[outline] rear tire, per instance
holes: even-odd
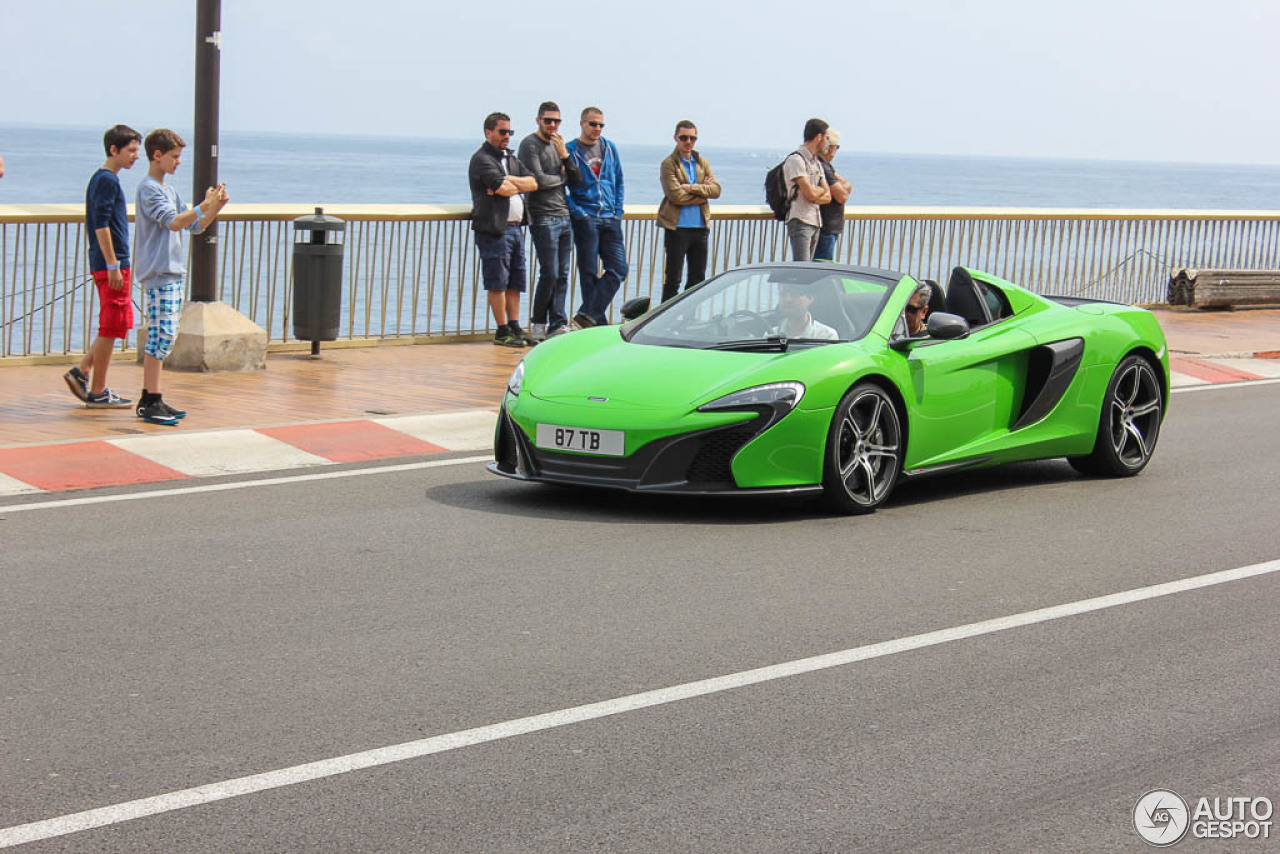
[[[885,390],[875,383],[865,382],[857,385],[844,396],[836,408],[827,441],[823,482],[825,504],[835,512],[856,515],[873,513],[891,494],[901,469],[903,455],[901,423],[894,402]]]
[[[1094,449],[1089,456],[1068,458],[1068,462],[1082,474],[1121,477],[1137,475],[1146,466],[1155,450],[1163,415],[1163,401],[1160,382],[1150,363],[1140,356],[1130,355],[1123,360],[1114,372],[1103,399]]]

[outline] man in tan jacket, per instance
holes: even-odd
[[[665,267],[662,300],[666,301],[678,294],[682,272],[687,258],[688,272],[685,289],[705,280],[708,249],[709,221],[709,206],[706,200],[721,196],[721,188],[708,163],[694,148],[697,138],[697,128],[691,121],[683,120],[677,124],[675,132],[676,150],[660,165],[660,178],[664,196],[658,210],[657,221],[664,231]]]

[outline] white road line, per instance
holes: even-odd
[[[492,460],[492,455],[430,461],[271,478],[155,490],[131,493],[61,499],[4,506],[0,506],[0,515],[32,510],[49,509],[202,493],[295,483],[314,480],[333,479],[470,464],[484,463]]]
[[[262,773],[16,826],[0,829],[0,848],[52,838],[163,813],[472,746],[837,667],[937,645],[1135,603],[1280,571],[1280,559],[988,620],[631,695]]]

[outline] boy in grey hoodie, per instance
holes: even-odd
[[[160,389],[161,368],[177,336],[186,270],[182,231],[200,233],[215,219],[229,199],[224,183],[207,189],[204,200],[195,208],[188,208],[165,178],[176,173],[186,143],[174,131],[158,128],[146,136],[144,148],[148,161],[148,174],[138,188],[135,211],[135,234],[134,277],[143,291],[148,334],[144,352],[144,382],[141,396],[135,411],[138,417],[149,422],[173,426],[187,413],[171,407],[163,401]]]

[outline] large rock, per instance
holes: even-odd
[[[164,362],[165,370],[209,372],[228,372],[261,370],[266,368],[267,332],[235,309],[223,302],[186,302],[183,307],[177,340],[171,354]]]

